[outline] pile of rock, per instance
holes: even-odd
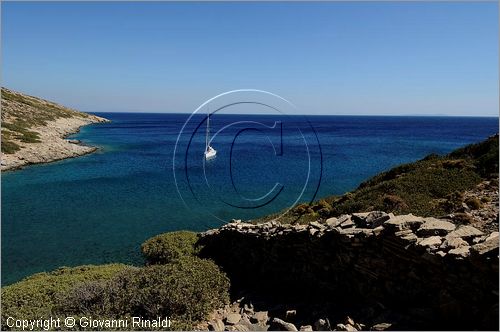
[[[279,306],[281,314],[273,315],[269,310],[255,310],[251,302],[242,297],[230,305],[218,310],[212,314],[209,320],[198,325],[196,330],[221,331],[266,331],[270,330],[275,331],[360,331],[364,330],[381,331],[389,329],[392,324],[386,322],[374,324],[370,327],[364,324],[355,321],[349,316],[336,324],[331,324],[330,320],[326,317],[314,319],[309,322],[296,324],[297,310],[293,309],[287,309],[285,305]],[[273,306],[272,309],[276,310],[277,306]]]
[[[232,280],[249,287],[254,287],[280,298],[281,294],[289,294],[290,290],[298,297],[320,302],[327,298],[342,298],[346,303],[353,306],[368,300],[383,303],[390,307],[404,311],[403,316],[423,322],[425,328],[437,328],[435,320],[450,328],[478,328],[478,320],[484,328],[494,329],[498,328],[498,266],[499,238],[498,227],[492,232],[478,229],[470,225],[456,225],[446,219],[428,218],[411,215],[395,215],[379,211],[339,216],[323,221],[312,222],[307,225],[290,225],[272,221],[261,224],[253,224],[236,221],[201,234],[199,243],[203,245],[202,255],[212,259],[226,271]],[[331,325],[331,329],[358,329],[354,325],[342,322],[343,326]],[[276,317],[287,323],[284,317]],[[367,321],[368,326],[376,321]],[[425,327],[426,322],[435,322]],[[314,328],[314,321],[309,324]]]

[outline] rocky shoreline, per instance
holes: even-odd
[[[96,151],[97,147],[87,146],[76,140],[66,140],[68,136],[78,132],[82,126],[97,123],[109,122],[109,120],[94,115],[76,111],[49,101],[10,90],[2,87],[2,143],[1,166],[2,171],[18,169],[26,165],[51,162],[63,159],[81,156]]]
[[[33,128],[33,131],[39,133],[41,142],[37,143],[21,143],[21,149],[12,154],[8,154],[2,153],[1,168],[2,171],[18,169],[31,164],[46,163],[64,159],[77,157],[94,152],[98,148],[85,145],[78,141],[65,139],[70,135],[77,133],[81,127],[90,124],[108,122],[109,120],[93,115],[89,115],[88,117],[60,118],[46,124],[46,126]]]

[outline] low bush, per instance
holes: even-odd
[[[20,146],[17,144],[3,137],[2,136],[1,147],[1,152],[4,153],[8,154],[12,154],[19,150],[20,150]]]
[[[49,273],[39,273],[24,279],[14,284],[3,287],[1,292],[2,306],[2,330],[9,329],[6,325],[6,319],[13,316],[17,319],[34,319],[54,317],[56,312],[55,308],[59,298],[64,298],[72,288],[84,282],[110,279],[117,273],[126,268],[126,265],[118,264],[108,264],[110,265],[92,266],[83,266],[72,268],[61,268]]]
[[[478,198],[472,197],[468,197],[465,201],[466,204],[470,209],[475,210],[480,209],[482,206],[482,204]]]
[[[122,270],[111,279],[103,282],[97,281],[92,281],[78,285],[71,290],[65,297],[59,300],[58,310],[68,315],[80,316],[84,314],[99,317],[122,318],[129,316],[141,317],[148,319],[170,317],[172,321],[171,329],[192,329],[195,322],[204,319],[211,312],[229,302],[229,280],[212,261],[194,257],[183,257],[170,264],[162,265],[153,265],[142,268],[130,268]]]
[[[147,264],[166,264],[187,256],[194,256],[200,251],[196,244],[197,240],[197,234],[189,231],[178,231],[176,232],[164,233],[149,239],[141,245],[141,249]]]

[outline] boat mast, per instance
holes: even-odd
[[[208,111],[207,114],[207,122],[206,139],[206,151],[208,151],[209,143],[209,117],[210,115]]]

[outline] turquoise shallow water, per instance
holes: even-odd
[[[9,284],[33,273],[65,266],[111,262],[142,263],[138,247],[148,237],[167,231],[186,229],[198,231],[217,226],[232,218],[251,218],[278,211],[293,204],[304,187],[301,201],[332,194],[340,194],[353,189],[363,180],[395,165],[419,159],[430,153],[446,153],[465,144],[479,141],[498,131],[498,118],[308,116],[313,131],[301,117],[278,118],[271,116],[215,115],[211,122],[213,132],[237,121],[259,122],[269,127],[281,120],[282,130],[269,129],[261,125],[249,126],[244,124],[225,131],[215,137],[213,143],[219,154],[214,161],[203,165],[201,155],[204,143],[203,118],[198,119],[200,127],[193,137],[183,135],[175,155],[174,148],[181,128],[188,116],[179,114],[137,114],[111,113],[102,115],[110,119],[112,123],[85,127],[74,137],[101,148],[97,153],[44,165],[31,166],[19,171],[2,173],[2,284]],[[275,190],[263,200],[256,199],[265,195],[276,184]],[[188,126],[188,132],[193,132],[194,126]],[[183,152],[190,141],[188,153]],[[178,181],[178,188],[174,181],[174,173]],[[269,202],[258,208],[251,208]]]

